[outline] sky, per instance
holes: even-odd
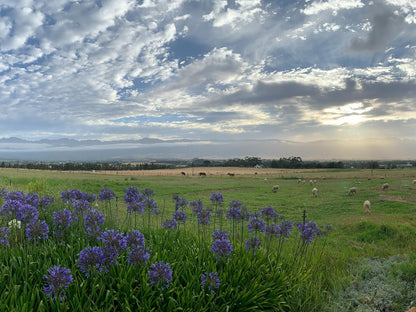
[[[269,158],[296,156],[309,159],[416,159],[416,2],[412,0],[383,0],[375,1],[353,0],[302,1],[288,0],[98,0],[88,1],[66,0],[0,0],[0,138],[16,137],[31,142],[18,147],[0,142],[0,159],[15,150],[44,152],[55,151],[58,147],[36,142],[46,139],[98,140],[109,143],[105,150],[124,148],[114,142],[151,138],[164,141],[158,145],[141,143],[127,148],[137,150],[130,155],[151,157],[212,158],[254,156]]]

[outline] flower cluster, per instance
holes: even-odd
[[[260,248],[261,244],[261,242],[256,236],[250,238],[245,241],[245,249],[248,251],[252,251],[254,256],[255,253],[255,250]]]
[[[211,212],[203,209],[197,215],[198,223],[202,225],[208,225],[210,222]]]
[[[303,242],[304,243],[308,244],[312,242],[316,237],[321,236],[321,231],[317,225],[317,224],[311,221],[307,221],[309,222],[299,224],[298,227],[298,231],[300,232],[300,236]]]
[[[170,283],[172,279],[172,275],[173,271],[171,269],[169,264],[167,262],[166,264],[161,261],[159,263],[153,264],[150,267],[149,273],[150,283],[153,285],[161,285],[161,289],[168,288]]]
[[[210,199],[213,204],[217,206],[221,206],[224,201],[224,199],[223,195],[219,192],[215,192],[211,194]]]
[[[53,212],[53,225],[59,229],[57,230],[63,230],[69,228],[73,220],[72,218],[71,211],[67,210],[68,209],[64,209],[62,210],[61,210]]]
[[[98,201],[106,201],[108,202],[114,199],[115,199],[116,195],[115,192],[108,188],[104,187],[100,190],[98,197]]]
[[[73,278],[70,270],[64,267],[55,266],[47,270],[48,275],[44,275],[45,283],[43,289],[47,297],[52,297],[53,301],[59,298],[61,303],[66,297],[65,289],[73,282]]]
[[[208,289],[212,295],[213,293],[214,295],[214,289],[218,289],[220,286],[220,280],[217,272],[206,272],[202,274],[201,279],[201,286]]]
[[[106,269],[105,266],[105,259],[103,249],[97,246],[92,247],[85,247],[79,254],[78,265],[81,271],[88,277],[97,272],[101,274],[102,271]]]
[[[145,239],[144,235],[137,230],[132,231],[134,232],[128,233],[127,232],[126,239],[127,243],[127,247],[131,248],[138,247],[143,248],[145,245]]]
[[[38,240],[43,240],[47,239],[49,231],[49,228],[45,221],[41,221],[37,219],[27,225],[25,232],[26,236],[28,240],[32,240],[38,243]]]
[[[193,213],[197,215],[198,213],[202,211],[203,207],[203,201],[200,199],[193,201],[190,202],[190,205],[192,208]]]
[[[126,236],[122,233],[120,233],[117,231],[112,229],[102,233],[99,239],[103,242],[104,248],[109,248],[113,249],[117,253],[121,252],[127,248],[127,240]]]
[[[261,214],[264,218],[269,219],[277,219],[279,217],[278,212],[277,214],[272,206],[270,206],[262,209]]]
[[[225,230],[223,231],[219,230],[221,229],[216,229],[212,234],[213,239],[215,240],[220,239],[220,240],[223,239],[228,239],[228,234]]]
[[[3,245],[9,246],[8,237],[9,232],[9,228],[7,227],[2,227],[4,228],[0,228],[0,244],[4,244]]]
[[[162,223],[162,227],[165,229],[176,229],[177,227],[177,221],[174,219],[167,219]]]
[[[87,214],[84,215],[84,225],[86,229],[86,233],[88,237],[97,239],[101,234],[102,232],[100,225],[104,224],[104,214],[100,212],[95,209],[91,210],[89,210]]]
[[[233,250],[231,243],[228,239],[223,238],[221,239],[214,239],[211,250],[213,252],[215,260],[222,260],[227,261],[230,256]]]
[[[185,212],[180,210],[178,210],[173,213],[173,219],[174,219],[178,222],[180,222],[185,223],[187,218],[187,216]]]
[[[131,251],[130,251],[127,256],[127,260],[130,265],[146,265],[148,260],[150,259],[150,255],[151,251],[149,248],[142,248],[138,246],[132,248]]]
[[[252,217],[249,221],[247,226],[250,233],[254,232],[261,233],[265,231],[266,229],[266,225],[264,221],[263,220],[256,217]]]

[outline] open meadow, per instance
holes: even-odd
[[[145,171],[89,172],[44,171],[0,168],[1,209],[0,214],[0,252],[2,260],[0,271],[0,310],[15,311],[405,311],[416,304],[416,183],[416,169],[369,169],[305,170],[203,167]],[[372,204],[365,214],[363,203],[367,200]],[[312,192],[313,188],[318,189],[316,198]]]

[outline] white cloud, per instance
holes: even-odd
[[[364,4],[359,0],[330,0],[326,1],[314,1],[304,9],[300,10],[306,15],[315,15],[319,14],[323,11],[330,11],[333,15],[337,15],[339,10],[347,10],[364,7]]]

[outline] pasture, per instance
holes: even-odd
[[[90,310],[151,311],[165,310],[180,311],[207,311],[214,309],[221,311],[322,311],[326,309],[336,311],[354,311],[358,308],[373,308],[378,311],[404,311],[411,306],[412,295],[403,294],[399,302],[378,303],[374,290],[364,288],[347,303],[340,302],[338,294],[347,289],[350,282],[360,283],[354,272],[367,259],[390,259],[395,255],[399,260],[392,270],[399,275],[397,267],[408,273],[405,280],[414,284],[416,273],[414,254],[416,246],[416,186],[411,183],[416,177],[416,169],[368,170],[294,170],[215,167],[126,172],[53,172],[18,169],[0,169],[0,188],[10,191],[35,192],[55,196],[53,212],[68,207],[58,199],[63,191],[76,189],[98,195],[103,187],[111,189],[117,195],[107,207],[102,203],[95,206],[106,215],[104,230],[112,229],[127,232],[137,229],[146,237],[146,244],[152,251],[148,264],[137,268],[128,267],[126,259],[121,259],[103,275],[84,277],[77,263],[82,248],[102,242],[76,236],[84,234],[80,224],[67,236],[64,245],[58,243],[52,233],[52,215],[46,215],[45,220],[49,222],[51,230],[48,239],[35,245],[26,241],[1,247],[0,252],[4,260],[1,270],[2,282],[1,298],[3,306],[8,306],[17,311],[30,310],[34,305],[38,311],[61,310],[82,311],[86,306]],[[281,247],[278,242],[268,242],[264,239],[261,248],[247,252],[244,247],[244,240],[254,236],[227,218],[212,218],[210,223],[204,227],[200,225],[189,206],[183,209],[188,215],[188,220],[173,231],[162,227],[162,223],[175,212],[173,194],[190,202],[200,200],[213,212],[218,208],[209,198],[214,193],[221,193],[224,199],[222,207],[225,213],[231,201],[238,201],[252,214],[272,205],[280,219],[300,224],[306,220],[314,222],[322,229],[326,225],[332,225],[332,231],[310,245],[303,256],[296,255],[299,242],[295,226],[289,240]],[[75,281],[68,288],[65,301],[51,300],[42,292],[43,276],[52,265],[62,265],[71,269]],[[154,198],[161,214],[133,216],[128,214],[123,199],[127,188],[132,186],[142,190],[146,188],[154,190]],[[154,288],[146,276],[151,264],[160,261],[169,262],[174,269],[170,288],[162,290]],[[234,251],[227,261],[217,261],[211,254],[211,234],[219,227],[228,232]],[[200,285],[200,277],[206,271],[218,272],[222,285],[212,295]],[[365,199],[371,202],[370,213],[365,215],[363,205]],[[21,292],[31,296],[28,304],[19,297]],[[356,187],[358,193],[348,196],[350,187]],[[318,189],[318,196],[313,198],[312,191],[314,187]],[[389,183],[389,189],[382,190],[383,183]],[[402,292],[411,290],[406,282]],[[26,268],[20,273],[13,272],[20,267]],[[273,185],[279,185],[279,190],[272,192]],[[282,252],[276,257],[274,251],[280,248]],[[8,226],[3,219],[1,227]]]

